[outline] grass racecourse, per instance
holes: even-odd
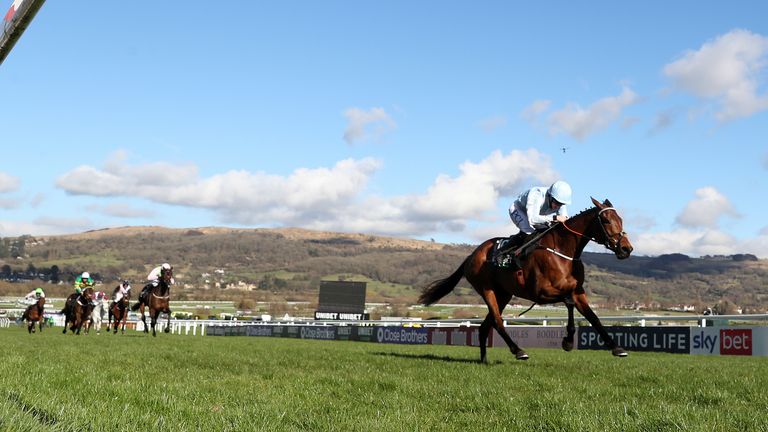
[[[125,335],[62,336],[60,328],[48,328],[41,334],[28,335],[23,328],[0,329],[0,431],[526,431],[688,431],[768,431],[768,358],[697,356],[656,353],[631,353],[627,359],[614,358],[607,352],[530,349],[528,362],[516,361],[506,349],[489,349],[490,365],[477,364],[478,348],[468,347],[384,345],[358,342],[296,340],[279,338],[182,336],[162,334],[155,338],[131,331]]]

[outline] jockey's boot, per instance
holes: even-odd
[[[509,239],[503,247],[503,248],[497,251],[497,256],[508,253],[514,251],[522,245],[524,241],[527,236],[524,232],[520,231],[518,233],[510,237]]]

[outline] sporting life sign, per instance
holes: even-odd
[[[688,353],[690,345],[690,327],[637,327],[613,326],[605,328],[607,332],[619,346],[630,351],[648,351],[678,353]],[[578,331],[578,349],[607,349],[606,345],[602,338],[593,327],[580,327]]]

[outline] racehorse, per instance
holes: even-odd
[[[124,335],[126,326],[126,322],[128,314],[128,308],[130,300],[130,290],[121,299],[119,302],[113,302],[109,308],[108,315],[108,323],[107,332],[112,328],[112,321],[114,317],[114,329],[113,333],[116,334],[118,330],[118,327],[121,327],[121,331]]]
[[[146,285],[142,291],[146,291],[146,295],[139,295],[139,301],[130,308],[134,311],[140,310],[141,319],[144,325],[144,332],[148,334],[148,328],[144,314],[145,306],[149,308],[151,321],[152,335],[156,337],[156,332],[155,328],[160,312],[167,314],[168,321],[164,331],[166,333],[170,332],[170,325],[171,311],[169,308],[170,286],[173,275],[172,269],[162,269],[156,285],[152,282]]]
[[[70,330],[74,333],[79,335],[82,327],[86,322],[90,320],[91,313],[93,309],[92,301],[94,296],[94,290],[89,287],[82,290],[80,294],[74,293],[69,296],[61,313],[64,314],[65,318],[63,333],[67,334],[67,324],[72,322]]]
[[[564,222],[553,225],[537,242],[528,256],[521,260],[521,269],[497,267],[492,260],[494,245],[499,238],[487,239],[471,253],[453,274],[444,279],[434,281],[425,288],[419,298],[419,302],[428,305],[433,304],[453,290],[463,276],[482,297],[489,310],[479,329],[479,341],[482,363],[487,363],[486,343],[491,327],[496,329],[517,359],[527,360],[529,355],[516,344],[505,330],[501,313],[513,296],[526,299],[538,304],[565,303],[568,311],[567,335],[563,338],[562,347],[566,352],[573,349],[575,329],[573,311],[574,307],[589,321],[615,356],[624,357],[629,354],[616,344],[589,305],[584,287],[584,265],[580,258],[583,250],[590,241],[594,241],[612,251],[619,260],[629,258],[633,248],[623,228],[623,221],[608,199],[602,203],[592,198],[595,207],[583,211]]]
[[[35,332],[35,323],[38,322],[40,332],[42,332],[44,323],[44,313],[45,297],[41,296],[36,303],[28,306],[22,316],[22,321],[26,320],[28,323],[28,330],[30,334]]]
[[[91,327],[95,327],[97,334],[100,334],[100,330],[101,330],[104,312],[107,310],[107,302],[105,294],[102,292],[96,292],[93,304],[93,309],[88,320],[85,325],[85,333],[88,334]]]

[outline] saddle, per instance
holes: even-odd
[[[522,263],[538,245],[538,241],[548,229],[542,231],[537,231],[529,235],[519,233],[508,238],[501,238],[496,240],[493,247],[490,251],[490,261],[495,267],[507,269],[515,271],[515,277],[520,285],[525,285],[525,279],[522,268]]]

